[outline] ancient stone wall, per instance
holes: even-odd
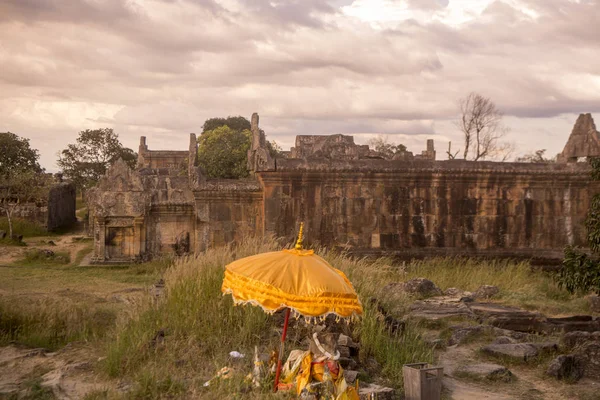
[[[76,197],[75,186],[71,183],[58,183],[51,186],[46,193],[44,197],[35,202],[30,202],[19,205],[13,213],[13,217],[25,219],[36,222],[45,227],[48,231],[52,231],[62,227],[69,226],[76,222]]]
[[[76,214],[76,191],[75,186],[71,183],[59,183],[51,187],[49,191],[48,198],[47,214],[46,227],[50,232],[59,228],[69,226],[73,224],[77,221]]]
[[[593,193],[600,191],[600,185],[590,183],[588,164],[533,164],[453,161],[412,161],[360,160],[344,162],[325,160],[321,162],[289,159],[278,161],[277,171],[261,172],[259,176],[264,188],[265,232],[293,240],[299,220],[305,222],[306,238],[327,246],[338,245],[359,252],[379,252],[413,254],[479,254],[559,257],[566,244],[585,245],[585,230],[583,222]]]
[[[145,168],[158,169],[162,168],[187,170],[188,162],[190,151],[155,150],[149,150],[146,143],[146,139],[143,135],[140,139],[140,144],[138,154],[137,168]]]
[[[437,161],[433,140],[428,140],[426,150],[417,155],[404,151],[387,156],[355,143],[352,137],[341,135],[320,136],[300,135],[287,158],[272,159],[257,114],[252,114],[252,146],[248,152],[248,165],[253,177],[247,180],[206,180],[195,161],[197,148],[195,135],[190,135],[189,151],[176,152],[149,151],[142,136],[137,170],[130,170],[122,160],[111,167],[95,189],[90,190],[90,227],[94,236],[94,259],[101,262],[130,260],[162,253],[201,252],[211,247],[242,241],[246,236],[270,234],[293,241],[299,222],[305,222],[306,243],[345,248],[355,253],[411,256],[461,255],[508,256],[560,259],[566,244],[586,246],[584,221],[592,196],[600,191],[600,184],[591,181],[588,163],[516,163],[474,162],[459,160]],[[583,115],[578,120],[561,160],[572,161],[584,154],[593,154],[597,132],[590,117]]]
[[[260,185],[254,180],[215,180],[206,182],[195,191],[196,206],[198,222],[196,251],[203,251],[212,246],[218,246],[233,242],[238,242],[250,236],[261,235],[263,228],[263,195]]]

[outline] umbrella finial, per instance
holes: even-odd
[[[300,225],[297,242],[296,241],[295,249],[298,250],[302,250],[303,248],[302,244],[303,242],[303,222],[301,222]]]

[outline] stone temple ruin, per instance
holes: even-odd
[[[287,157],[273,159],[268,151],[264,133],[258,127],[258,114],[252,116],[252,146],[248,153],[248,165],[253,177],[242,180],[214,180],[205,178],[196,163],[197,144],[195,135],[191,133],[188,151],[149,151],[145,137],[141,138],[137,169],[129,169],[124,162],[117,161],[89,194],[89,228],[94,240],[94,261],[99,262],[125,262],[164,253],[196,253],[253,235],[273,235],[292,241],[300,221],[304,221],[308,243],[340,247],[358,254],[380,254],[412,256],[466,254],[471,255],[529,257],[547,259],[560,258],[565,244],[585,246],[584,220],[593,194],[600,190],[598,183],[591,181],[589,164],[572,162],[580,158],[600,155],[599,137],[589,113],[580,116],[557,163],[509,163],[454,160],[436,161],[433,141],[427,141],[427,149],[417,156],[407,152],[397,154],[392,160],[384,159],[367,146],[356,145],[351,136],[341,135],[322,136],[300,135]]]

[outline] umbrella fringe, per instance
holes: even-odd
[[[335,312],[330,312],[317,316],[304,316],[292,307],[290,307],[283,305],[278,309],[270,309],[266,308],[259,302],[255,300],[239,300],[229,291],[227,291],[222,294],[225,295],[231,294],[235,306],[241,306],[251,305],[259,307],[267,314],[272,315],[281,310],[286,308],[290,308],[293,317],[297,320],[302,317],[307,324],[317,325],[324,322],[329,315],[335,315],[335,322],[337,323],[342,320],[348,324],[360,320],[360,316],[355,313],[347,317],[340,316]]]

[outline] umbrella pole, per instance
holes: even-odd
[[[277,392],[278,388],[279,381],[281,369],[282,360],[284,351],[284,344],[287,333],[288,326],[290,313],[290,308],[287,308],[286,311],[284,325],[282,334],[281,339],[280,350],[279,350],[277,366],[274,387],[274,392]]]

